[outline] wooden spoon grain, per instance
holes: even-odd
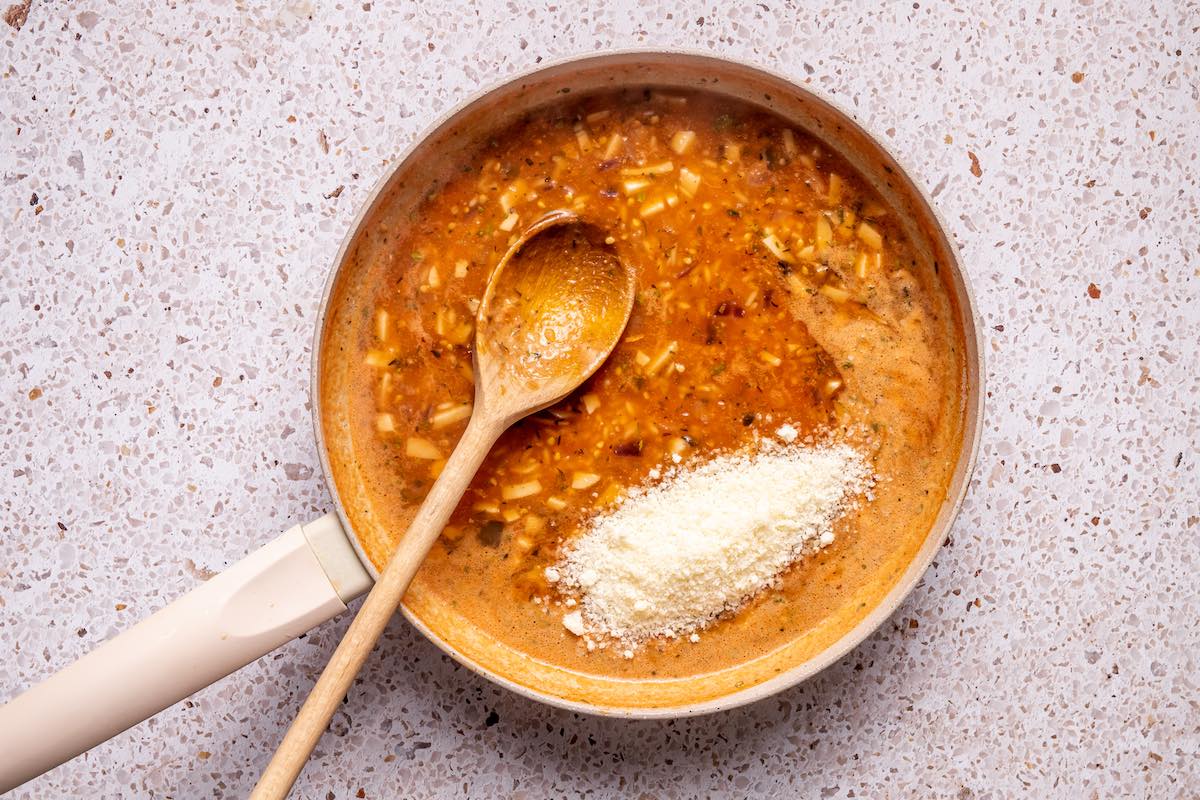
[[[491,275],[476,318],[474,361],[476,380],[474,408],[466,430],[275,753],[251,795],[254,800],[285,798],[376,642],[395,613],[410,582],[499,435],[513,423],[564,398],[597,370],[619,341],[634,305],[634,274],[619,261],[603,232],[566,210],[547,214],[529,226],[506,252]]]

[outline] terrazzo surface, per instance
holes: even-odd
[[[508,694],[453,663],[398,618],[299,782],[296,797],[952,797],[1194,797],[1200,794],[1200,452],[1199,310],[1200,6],[1191,2],[868,4],[797,8],[771,0],[752,4],[597,3],[593,5],[296,3],[266,13],[254,3],[36,3],[0,31],[0,701],[9,698],[274,536],[331,508],[311,430],[307,392],[311,329],[324,276],[354,212],[389,162],[436,114],[479,87],[547,59],[629,46],[686,46],[769,65],[837,99],[906,161],[942,211],[978,295],[989,365],[988,412],[978,469],[950,542],[917,589],[882,629],[813,681],[747,708],[688,721],[637,723],[574,716]],[[243,797],[344,629],[344,619],[325,626],[13,793],[14,798]]]

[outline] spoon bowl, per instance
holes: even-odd
[[[615,346],[630,315],[635,297],[634,272],[623,267],[605,232],[566,211],[553,211],[540,218],[511,246],[490,277],[476,319],[475,372],[477,376],[476,405],[495,411],[506,410],[517,418],[549,406],[566,396],[597,370]]]

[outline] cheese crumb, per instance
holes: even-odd
[[[797,560],[833,542],[833,524],[873,482],[867,462],[854,448],[843,444],[789,447],[767,443],[761,453],[721,455],[700,466],[671,470],[660,484],[631,490],[622,504],[594,518],[582,534],[566,545],[556,568],[561,591],[577,596],[580,610],[563,618],[569,630],[623,642],[628,653],[641,640],[691,630],[690,641],[699,641],[697,632],[725,613],[735,611],[756,594],[776,584],[781,573]]]
[[[790,444],[794,442],[798,438],[799,434],[798,430],[793,426],[789,424],[784,424],[777,429],[775,433],[783,442]]]
[[[544,576],[547,582],[551,583],[555,583],[559,581],[561,576],[558,570],[552,566],[544,568]]]
[[[563,625],[573,634],[577,636],[582,636],[585,631],[585,626],[580,611],[573,611],[563,616],[562,621]]]

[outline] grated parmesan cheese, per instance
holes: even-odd
[[[873,483],[867,463],[857,451],[847,445],[791,446],[767,444],[760,453],[723,455],[695,468],[674,468],[657,485],[635,489],[615,509],[595,519],[584,533],[568,544],[554,569],[560,591],[578,598],[578,606],[562,620],[571,633],[634,644],[650,637],[687,635],[691,642],[700,640],[696,633],[724,613],[735,611],[756,594],[776,583],[781,573],[796,560],[833,543],[833,522]]]

